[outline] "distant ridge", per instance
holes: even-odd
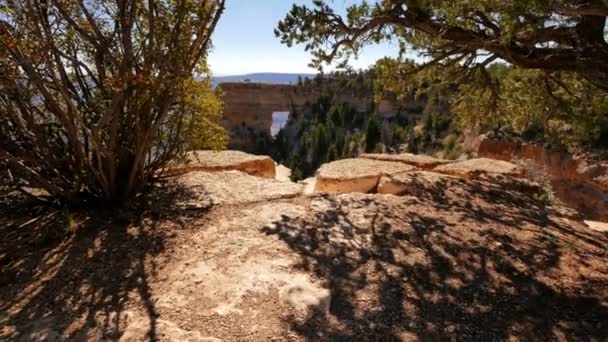
[[[220,83],[231,82],[244,82],[246,81],[260,83],[283,84],[296,84],[298,81],[298,77],[305,78],[313,79],[317,74],[297,73],[253,73],[249,74],[225,76],[213,77],[212,82],[214,86]]]

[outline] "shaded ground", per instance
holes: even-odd
[[[574,215],[562,209],[547,208],[526,194],[509,190],[503,185],[474,181],[449,184],[420,184],[423,189],[418,197],[362,194],[321,195],[207,207],[182,207],[185,198],[202,196],[180,189],[156,191],[139,206],[124,212],[68,213],[45,207],[3,204],[0,215],[0,339],[67,339],[178,340],[370,340],[591,340],[603,341],[608,338],[608,234],[589,229]],[[72,234],[65,227],[79,227]]]
[[[332,293],[330,316],[312,315],[305,321],[292,320],[291,327],[309,340],[315,340],[320,332],[329,340],[443,340],[447,339],[488,341],[497,340],[605,340],[608,336],[608,240],[605,234],[590,231],[579,223],[543,210],[524,198],[514,194],[496,192],[497,188],[476,186],[442,190],[439,186],[426,198],[362,195],[329,196],[313,200],[316,214],[306,219],[286,217],[265,231],[269,234],[278,235],[301,256],[299,267],[325,280]]]

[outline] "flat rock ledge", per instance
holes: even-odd
[[[436,172],[459,176],[466,178],[470,178],[474,179],[484,174],[489,174],[509,176],[520,176],[521,172],[517,165],[505,161],[486,158],[476,158],[438,166],[432,170]]]
[[[395,162],[399,162],[411,165],[421,169],[428,170],[432,169],[437,166],[446,164],[453,163],[453,161],[444,159],[435,158],[430,156],[424,155],[419,155],[408,153],[403,153],[401,154],[362,154],[360,158]]]
[[[420,196],[422,192],[445,189],[461,179],[457,177],[428,171],[413,171],[389,175],[381,175],[376,192],[384,194]]]
[[[364,193],[375,192],[380,176],[415,170],[413,166],[404,163],[360,158],[356,159],[345,159],[339,160],[322,165],[318,170],[316,174],[315,192],[337,192],[344,193],[353,192]]]
[[[211,172],[237,170],[253,176],[268,178],[275,178],[276,174],[276,169],[274,161],[269,156],[262,156],[254,155],[239,151],[228,150],[222,151],[214,151],[203,150],[189,152],[186,157],[186,161],[178,163],[177,162],[170,164],[168,174],[179,174],[194,171],[206,171]]]
[[[197,209],[220,204],[236,204],[297,197],[302,194],[304,185],[290,182],[284,182],[273,179],[267,179],[249,175],[242,172],[233,170],[233,171],[208,172],[200,171],[194,171],[178,176],[175,180],[190,192],[179,205],[181,208]]]

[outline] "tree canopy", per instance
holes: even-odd
[[[538,125],[548,127],[551,119],[563,119],[568,124],[576,123],[582,133],[588,135],[582,140],[599,141],[608,137],[608,110],[606,101],[608,89],[608,28],[606,24],[608,13],[608,0],[531,0],[527,1],[465,0],[438,1],[420,0],[398,0],[362,1],[348,7],[344,14],[336,12],[329,3],[316,0],[312,6],[295,5],[277,27],[275,33],[286,45],[303,44],[313,55],[312,65],[320,67],[325,63],[338,62],[342,67],[366,45],[387,41],[397,42],[401,48],[400,56],[380,60],[376,66],[378,89],[404,93],[437,91],[452,94],[453,111],[468,123],[501,125],[508,120],[510,124],[528,127]],[[406,52],[415,52],[421,57],[417,62],[405,58]]]
[[[461,63],[465,66],[484,66],[498,58],[524,68],[535,68],[554,71],[567,71],[576,72],[604,90],[608,90],[608,45],[606,41],[606,18],[608,14],[608,2],[604,0],[531,0],[527,1],[467,0],[438,1],[422,0],[402,0],[364,1],[347,9],[346,15],[340,15],[323,1],[315,0],[312,8],[294,5],[291,11],[279,24],[276,32],[285,44],[302,43],[314,54],[316,64],[344,58],[359,51],[363,45],[388,39],[396,39],[403,47],[407,46],[420,51],[430,58],[430,63]]]

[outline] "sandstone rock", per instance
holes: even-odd
[[[306,195],[310,195],[314,193],[316,182],[316,178],[314,177],[310,177],[308,178],[307,178],[298,182],[299,184],[303,184],[304,186],[303,194]]]
[[[545,172],[550,179],[557,197],[566,204],[579,210],[592,220],[608,221],[608,162],[588,160],[584,155],[574,155],[568,151],[549,149],[540,144],[530,144],[489,137],[481,134],[477,148],[477,155],[484,157],[513,161],[519,160],[533,163],[533,167]]]
[[[400,162],[412,165],[422,169],[431,169],[439,165],[452,163],[452,161],[443,159],[435,158],[430,156],[424,155],[419,155],[407,153],[401,154],[363,154],[359,157],[363,158],[386,161],[391,161]]]
[[[182,204],[185,208],[197,208],[220,204],[232,204],[253,202],[283,198],[292,198],[300,195],[303,189],[303,185],[290,182],[284,182],[271,179],[266,179],[253,176],[237,171],[210,172],[197,171],[187,173],[177,177],[177,181],[192,195],[190,197],[186,196]]]
[[[593,183],[578,181],[566,181],[552,180],[552,189],[557,197],[567,205],[580,211],[586,218],[597,221],[604,221],[608,222],[608,192],[604,191]]]
[[[365,193],[374,191],[376,188],[381,175],[391,174],[408,171],[412,171],[415,167],[399,162],[392,162],[360,158],[361,159],[344,159],[328,163],[321,166],[318,170],[316,176],[315,192],[360,192]]]
[[[520,174],[517,165],[504,161],[485,158],[477,158],[438,166],[432,170],[437,172],[461,176],[468,178],[477,178],[479,175],[488,173],[491,174],[498,174],[512,176],[516,176]]]
[[[608,192],[608,161],[591,163],[585,160],[580,160],[576,169],[576,173],[577,177],[581,180],[586,180],[596,186],[604,192]]]
[[[432,189],[438,187],[445,188],[454,182],[459,181],[459,178],[434,172],[424,171],[414,171],[410,172],[406,172],[390,175],[383,175],[379,181],[377,191],[378,193],[398,195],[411,195],[415,196],[424,191],[432,191]]]
[[[290,182],[291,170],[283,165],[280,164],[275,166],[276,174],[275,179],[280,180],[278,181]]]
[[[188,153],[187,160],[183,163],[175,163],[170,166],[170,173],[181,173],[193,171],[218,171],[237,170],[255,176],[269,178],[275,178],[276,172],[274,160],[267,156],[259,156],[237,151],[228,150],[224,151],[206,151],[195,151]]]
[[[591,221],[587,221],[587,220],[583,222],[591,229],[599,232],[603,232],[608,233],[608,223],[603,222]]]

